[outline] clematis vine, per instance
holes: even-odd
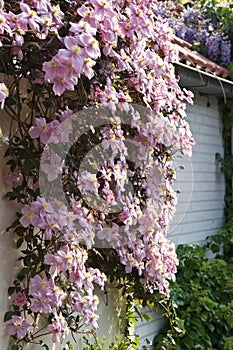
[[[99,300],[97,290],[107,294],[109,283],[113,282],[127,291],[130,284],[130,297],[143,300],[145,304],[159,293],[160,297],[169,298],[169,281],[175,279],[176,268],[178,263],[174,246],[167,238],[170,218],[174,215],[177,197],[172,187],[176,175],[173,166],[173,155],[178,152],[191,155],[194,142],[186,117],[186,102],[192,103],[192,93],[179,87],[173,63],[179,58],[171,41],[173,33],[165,19],[156,14],[158,0],[92,1],[66,1],[55,3],[51,0],[17,1],[1,2],[0,17],[0,52],[2,73],[9,78],[0,84],[0,103],[10,117],[9,146],[5,155],[9,173],[4,175],[5,181],[11,188],[5,196],[9,199],[18,201],[22,206],[11,228],[17,236],[16,246],[20,251],[18,260],[19,270],[16,276],[12,276],[13,285],[8,289],[12,302],[10,311],[6,312],[7,332],[12,338],[16,349],[23,349],[30,342],[41,345],[39,325],[42,318],[45,334],[51,334],[52,343],[64,343],[69,332],[73,335],[97,329],[101,318],[98,313]]]

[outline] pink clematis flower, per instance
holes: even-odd
[[[86,309],[88,309],[89,304],[86,296],[81,296],[78,292],[74,297],[75,303],[73,307],[73,310],[77,312],[81,312],[85,310]]]
[[[21,0],[21,3],[29,5],[34,8],[37,8],[38,4],[39,1],[37,0]]]
[[[82,70],[84,75],[89,79],[91,79],[94,75],[94,70],[92,68],[96,63],[95,61],[90,58],[86,58],[84,59],[83,70]]]
[[[22,209],[21,211],[23,215],[19,220],[23,227],[28,227],[30,224],[36,227],[37,226],[39,222],[39,218],[37,214],[37,213],[34,212],[32,207],[28,205],[25,205]]]
[[[64,77],[58,77],[54,79],[53,84],[54,82],[53,88],[53,92],[54,90],[55,95],[61,96],[64,92],[66,90],[74,91],[74,87],[77,83],[77,77],[66,77],[62,76]],[[64,68],[66,68],[65,65]]]
[[[51,124],[47,124],[45,118],[35,118],[35,123],[36,125],[31,127],[29,131],[29,135],[34,139],[36,138],[40,138],[40,141],[44,144],[46,144],[50,136],[51,136],[52,130]]]
[[[83,62],[84,56],[84,52],[82,48],[79,44],[80,42],[77,37],[73,37],[69,36],[64,39],[64,43],[66,47],[67,50],[60,50],[60,52],[64,61],[70,61],[74,67],[75,70],[78,75],[80,75],[82,71]]]
[[[93,192],[97,194],[99,186],[100,186],[96,177],[96,174],[92,174],[85,170],[79,175],[77,184],[81,191],[85,192],[88,191]]]
[[[22,29],[20,30],[25,31],[29,28],[27,28],[27,23],[22,19],[22,15],[18,14],[16,15],[10,11],[7,13],[5,13],[5,17],[7,21],[8,24],[12,30],[16,30]]]
[[[84,320],[84,321],[86,325],[91,325],[94,329],[98,329],[99,326],[98,323],[99,316],[93,312],[89,310],[86,313]]]
[[[50,163],[42,164],[41,167],[42,171],[46,174],[47,174],[47,178],[49,182],[51,182],[55,180],[59,175],[62,171],[62,166],[61,157],[60,157],[56,154],[55,154],[51,157],[51,161]]]
[[[20,3],[20,6],[22,13],[18,15],[21,21],[24,25],[28,25],[29,28],[35,31],[40,31],[40,27],[39,24],[42,24],[41,21],[40,17],[38,16],[36,11],[32,10],[28,5],[24,3]]]
[[[86,56],[91,58],[93,59],[97,59],[101,54],[99,46],[99,42],[94,38],[94,36],[88,33],[83,33],[76,38],[76,39],[81,46],[85,48],[85,52]]]
[[[3,179],[5,183],[9,186],[13,186],[15,184],[20,184],[22,182],[23,178],[22,174],[17,172],[13,172],[13,173],[9,171],[10,172],[3,172]]]
[[[52,237],[53,233],[58,231],[59,230],[59,226],[58,226],[55,218],[51,215],[46,215],[44,218],[42,225],[40,225],[40,228],[42,228],[46,231],[44,231],[44,236],[45,240],[50,240]]]
[[[66,333],[66,329],[65,320],[63,316],[58,315],[56,309],[52,310],[54,317],[52,321],[52,324],[47,327],[48,331],[52,333],[52,341],[55,343],[61,343],[64,341]]]
[[[27,303],[27,301],[26,294],[23,292],[19,292],[17,293],[16,293],[12,300],[13,300],[13,301],[17,306],[22,307]]]
[[[48,290],[49,286],[49,281],[45,278],[42,279],[39,275],[37,275],[31,279],[30,282],[29,290],[30,294],[34,295],[35,293],[40,292],[43,294]]]
[[[15,336],[19,339],[23,339],[26,336],[28,327],[30,326],[30,323],[18,316],[12,316],[12,320],[11,318],[12,323],[7,326],[7,334],[11,336],[12,335],[17,335]]]
[[[96,35],[97,29],[97,24],[90,24],[90,22],[89,20],[87,21],[83,19],[82,19],[77,23],[70,23],[70,33],[76,34],[74,35],[77,36],[85,31],[87,33],[92,35]],[[93,17],[94,23],[96,23],[96,21]]]
[[[0,34],[4,34],[4,32],[6,32],[10,34],[11,33],[11,29],[7,22],[5,15],[6,15],[5,13],[1,11],[0,14]]]
[[[64,77],[69,75],[70,69],[69,67],[63,64],[61,60],[62,58],[58,53],[57,55],[53,57],[51,61],[44,62],[43,65],[43,70],[45,73],[45,81],[47,81],[51,82],[58,77]]]
[[[84,4],[77,10],[77,12],[81,17],[82,15],[83,20],[82,22],[84,21],[88,23],[89,24],[91,28],[96,28],[98,23],[97,20],[94,15],[93,16],[94,10],[90,7],[89,7]],[[71,27],[72,29],[76,27]]]
[[[66,271],[74,261],[73,253],[69,248],[68,246],[64,246],[59,249],[57,253],[53,254],[47,254],[45,257],[45,263],[49,265],[50,265],[50,275],[55,276],[60,272],[66,273]]]
[[[36,292],[33,296],[34,299],[32,304],[30,308],[32,312],[42,312],[45,314],[47,314],[51,312],[51,301],[45,293],[45,295],[40,293],[41,292]]]
[[[91,2],[95,9],[93,15],[97,20],[102,21],[105,17],[110,19],[116,15],[112,7],[112,2],[109,0],[92,0],[92,2]]]

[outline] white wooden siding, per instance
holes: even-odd
[[[186,243],[190,244],[197,243],[203,244],[206,236],[214,234],[220,230],[224,222],[224,200],[225,188],[224,177],[221,173],[218,165],[215,160],[215,155],[217,152],[223,155],[222,132],[221,118],[219,112],[217,99],[196,94],[194,104],[187,107],[188,122],[190,123],[192,132],[196,141],[196,145],[193,150],[193,155],[191,159],[186,157],[182,160],[176,159],[175,162],[178,169],[181,164],[185,165],[186,170],[177,170],[177,183],[174,188],[182,191],[178,198],[177,211],[171,222],[168,238],[172,241],[176,243],[176,245]],[[161,320],[160,314],[155,312],[151,312],[152,319],[149,323],[140,321],[136,327],[136,333],[140,335],[141,344],[144,345],[147,337],[151,342],[155,334],[157,334],[163,325],[165,320]]]
[[[145,312],[152,318],[148,321],[138,319],[138,324],[137,322],[135,333],[139,335],[140,335],[140,337],[141,347],[145,345],[149,348],[152,343],[154,335],[158,333],[161,328],[162,327],[166,325],[166,319],[162,316],[163,312],[164,311],[160,310],[156,312],[150,309],[145,310]],[[147,339],[148,341],[150,344],[147,343]]]
[[[206,236],[216,233],[222,227],[224,220],[224,202],[225,186],[224,177],[220,170],[219,164],[216,163],[215,156],[217,152],[223,155],[222,135],[222,128],[221,119],[216,98],[195,95],[195,104],[187,107],[188,120],[191,126],[192,131],[196,141],[196,145],[193,150],[193,155],[190,161],[192,166],[186,161],[189,165],[187,171],[179,171],[178,177],[178,181],[182,183],[184,191],[178,198],[177,212],[171,223],[169,238],[177,244],[186,243],[202,243]]]

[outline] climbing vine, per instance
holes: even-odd
[[[11,339],[10,350],[22,350],[30,343],[49,349],[44,336],[50,335],[53,343],[66,343],[65,348],[73,349],[67,335],[88,334],[93,335],[99,324],[97,287],[108,295],[108,283],[115,284],[129,300],[140,299],[142,305],[169,297],[169,282],[174,279],[178,262],[174,246],[166,237],[170,218],[175,212],[176,194],[172,187],[175,177],[172,160],[175,153],[191,154],[194,141],[187,122],[185,110],[187,102],[192,103],[192,93],[179,87],[173,64],[178,58],[171,41],[172,32],[165,20],[156,14],[157,1],[105,1],[101,0],[79,1],[22,0],[1,2],[0,13],[0,70],[3,75],[0,87],[0,102],[10,130],[4,137],[6,144],[4,179],[9,188],[5,198],[18,202],[21,207],[8,231],[10,235],[15,234],[18,253],[18,270],[9,288],[10,308],[5,314],[6,330]]]
[[[216,155],[216,159],[219,163],[221,167],[220,168],[225,177],[226,188],[225,195],[226,221],[227,220],[231,219],[233,211],[232,196],[232,184],[233,168],[232,145],[232,138],[233,116],[233,103],[231,99],[228,99],[226,103],[222,103],[221,107],[222,113],[222,117],[223,129],[222,134],[223,138],[224,154],[222,157],[218,152]]]

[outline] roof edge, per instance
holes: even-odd
[[[178,62],[174,62],[176,70],[176,74],[180,77],[179,85],[184,88],[186,88],[193,91],[197,91],[208,95],[212,95],[226,99],[227,98],[233,98],[233,81],[228,80],[210,73],[204,71],[194,67],[189,66],[185,64]]]

